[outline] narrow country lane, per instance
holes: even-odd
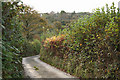
[[[37,56],[34,56],[23,58],[23,63],[22,61],[25,72],[26,76],[30,77],[31,78],[74,78],[74,77],[64,72],[59,70],[52,66],[43,62],[40,60],[39,59],[39,55],[35,55]]]

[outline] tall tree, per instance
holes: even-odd
[[[20,16],[22,23],[23,21],[23,27],[24,31],[23,32],[25,37],[30,40],[31,38],[32,40],[32,36],[35,34],[43,32],[42,31],[42,27],[43,27],[47,26],[47,22],[44,18],[40,17],[40,15],[37,11],[33,10],[34,9],[30,7],[25,5],[24,7],[25,7],[23,11],[23,13],[21,13],[21,18]]]

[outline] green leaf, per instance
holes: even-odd
[[[0,25],[1,27],[5,29],[5,28],[1,23]]]

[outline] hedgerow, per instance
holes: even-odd
[[[55,43],[47,43],[47,50],[44,45],[41,49],[42,50],[40,54],[41,55],[40,59],[53,65],[61,69],[62,70],[67,72],[75,76],[85,78],[120,78],[120,64],[120,51],[118,50],[119,46],[118,45],[120,44],[119,31],[118,22],[120,22],[119,13],[119,9],[117,13],[116,8],[115,6],[114,8],[114,2],[113,5],[109,8],[107,4],[106,7],[106,11],[104,10],[105,8],[99,9],[99,8],[95,10],[93,15],[82,18],[72,24],[71,24],[70,28],[64,29],[61,33],[66,35],[62,43],[58,42],[58,44],[62,44],[61,45],[57,45],[58,47],[58,48],[51,46],[55,46]],[[53,53],[60,54],[64,57],[60,57],[55,55],[50,55]],[[62,45],[63,47],[59,49],[59,48]]]

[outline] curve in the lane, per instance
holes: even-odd
[[[26,75],[30,77],[31,78],[76,78],[72,76],[71,75],[59,70],[56,68],[50,65],[45,63],[40,60],[39,59],[39,55],[35,55],[37,56],[34,56],[23,58],[23,64],[25,71]],[[34,67],[38,68],[36,71],[34,68]]]

